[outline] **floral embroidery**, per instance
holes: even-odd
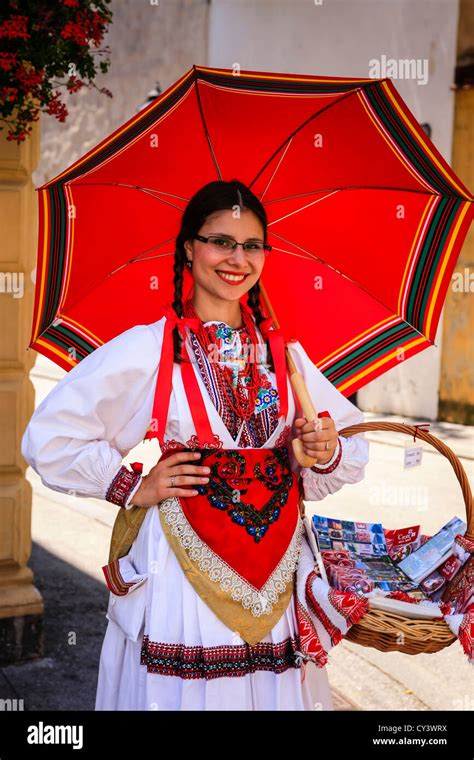
[[[256,462],[252,473],[246,473],[246,458],[236,449],[226,449],[216,455],[216,460],[210,466],[211,470],[208,483],[204,485],[196,485],[196,490],[207,498],[212,507],[226,511],[233,522],[245,528],[257,544],[264,537],[271,524],[277,521],[282,507],[286,504],[293,477],[289,462],[288,452],[286,448],[270,450],[264,461],[262,470],[261,463]],[[272,495],[263,506],[251,504],[242,500],[242,496],[246,494],[249,482],[256,478]],[[207,456],[204,452],[201,460],[203,465]]]
[[[213,434],[215,440],[211,443],[205,442],[201,444],[196,434],[195,434],[190,437],[186,443],[184,443],[173,438],[165,440],[161,449],[162,454],[172,450],[180,451],[186,449],[219,449],[223,448],[223,443],[218,434]]]
[[[207,390],[209,398],[233,440],[242,448],[260,448],[269,439],[279,423],[278,413],[279,407],[279,398],[277,390],[272,385],[271,378],[263,366],[260,373],[261,385],[257,396],[254,413],[248,420],[244,421],[236,415],[234,411],[229,405],[225,396],[216,380],[213,364],[216,360],[223,364],[230,364],[233,368],[237,369],[239,359],[230,355],[237,350],[242,356],[248,350],[250,338],[244,327],[233,330],[224,323],[217,323],[219,327],[213,333],[216,348],[210,347],[211,356],[207,356],[203,350],[196,336],[191,332],[190,339],[195,356],[197,367]],[[232,331],[233,337],[231,343],[233,348],[229,348],[230,334],[228,330]],[[212,329],[213,325],[207,322],[208,327]],[[224,339],[224,331],[228,337]],[[261,348],[265,344],[259,344]]]
[[[274,404],[279,400],[279,396],[277,390],[271,386],[271,383],[262,378],[262,384],[257,396],[255,409],[256,413],[260,413],[265,409]]]
[[[465,535],[460,534],[456,535],[454,540],[456,544],[458,544],[464,551],[469,553],[474,554],[474,540],[467,538]]]
[[[174,439],[168,439],[164,441],[161,447],[161,453],[163,454],[171,450],[180,451],[187,446],[183,443]]]
[[[209,449],[220,449],[223,447],[223,443],[218,434],[213,434],[214,440],[212,443],[205,442],[201,444],[197,436],[198,435],[193,434],[186,443],[186,447],[190,448]]]
[[[333,610],[345,620],[347,628],[357,623],[363,615],[365,615],[369,608],[369,602],[366,597],[352,592],[345,592],[337,590],[332,587],[327,587],[327,600]],[[331,620],[329,616],[318,602],[313,584],[319,580],[322,583],[317,572],[312,571],[307,578],[305,588],[306,596],[306,600],[314,614],[319,618],[330,638],[333,645],[338,643],[342,639],[345,634]]]
[[[281,673],[292,667],[297,668],[301,667],[301,659],[299,653],[299,636],[290,636],[281,642],[259,642],[254,645],[245,644],[227,645],[220,645],[212,647],[196,646],[151,641],[146,633],[142,640],[140,664],[146,666],[148,672],[181,677],[185,679],[203,678],[207,680],[227,676],[238,677],[261,670],[271,671],[275,673]]]
[[[172,497],[160,502],[160,509],[167,523],[171,525],[172,531],[188,554],[191,560],[215,582],[236,601],[240,602],[245,609],[250,609],[255,617],[271,613],[274,605],[293,577],[298,563],[305,529],[303,521],[299,519],[287,550],[268,580],[261,589],[256,589],[237,573],[202,541],[194,530],[186,517],[177,498]]]

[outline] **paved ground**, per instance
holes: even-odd
[[[93,499],[79,499],[46,489],[29,467],[28,474],[34,488],[32,528],[33,548],[30,562],[37,585],[45,600],[45,657],[39,660],[0,669],[0,698],[23,699],[25,710],[93,710],[99,654],[106,623],[105,613],[108,597],[101,566],[107,562],[110,534],[116,510],[111,504]],[[384,653],[345,641],[332,649],[328,670],[336,709],[383,710],[474,710],[473,670],[468,664],[458,642],[437,654],[412,656],[395,653]],[[364,481],[344,488],[320,502],[307,502],[307,511],[341,518],[381,521],[387,527],[401,527],[421,523],[424,533],[433,533],[454,515],[465,517],[461,491],[451,467],[445,458],[432,449],[425,448],[422,465],[412,470],[403,470],[403,446],[406,436],[383,432],[367,433],[370,443],[370,460]],[[429,430],[446,442],[458,455],[472,482],[474,471],[474,428],[432,422]],[[146,470],[160,454],[154,442],[136,447],[126,461],[144,461]],[[38,404],[55,382],[40,362],[35,375]],[[366,414],[366,420],[394,419],[412,424],[413,420]]]

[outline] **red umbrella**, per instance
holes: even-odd
[[[97,347],[134,324],[154,322],[163,315],[163,306],[172,300],[174,242],[186,203],[201,186],[214,179],[241,179],[262,200],[268,214],[270,251],[261,280],[286,338],[297,337],[321,372],[346,396],[403,360],[433,345],[442,306],[473,213],[472,196],[424,132],[389,79],[323,77],[244,71],[237,76],[230,70],[194,66],[180,80],[57,177],[39,188],[40,229],[35,305],[30,346],[68,370]],[[184,296],[188,296],[193,277],[185,270]]]

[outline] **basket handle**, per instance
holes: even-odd
[[[469,540],[474,540],[473,508],[472,510],[473,499],[470,485],[465,470],[459,459],[449,447],[437,437],[417,427],[401,423],[376,421],[355,424],[338,431],[339,435],[350,436],[359,433],[372,430],[388,430],[403,433],[425,441],[430,444],[449,460],[451,464],[462,489],[465,504],[467,520],[467,527],[465,535]]]

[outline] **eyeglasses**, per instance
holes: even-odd
[[[244,251],[253,255],[264,252],[268,252],[272,250],[272,246],[259,241],[247,241],[243,243],[239,243],[232,238],[215,235],[211,235],[207,237],[200,235],[195,235],[194,238],[210,245],[214,251],[225,252],[229,252],[234,251],[237,246],[241,245]]]

